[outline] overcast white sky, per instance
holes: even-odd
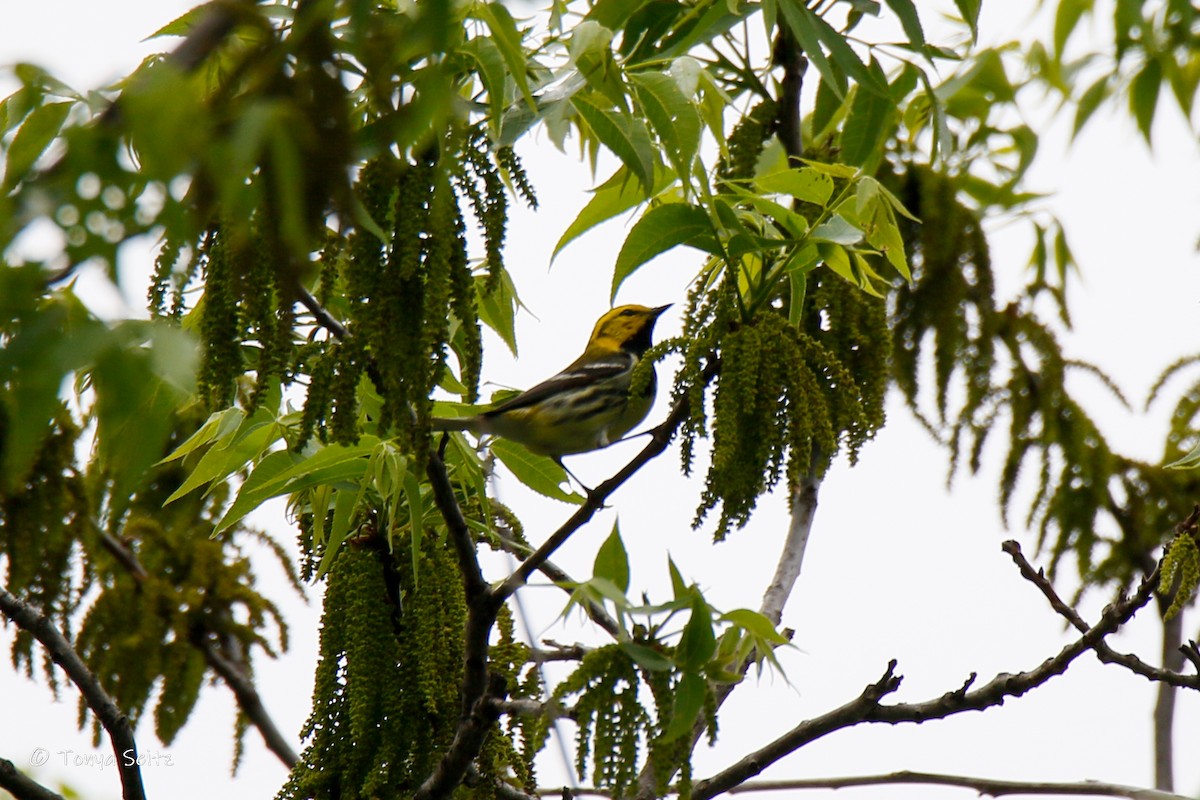
[[[1068,641],[1059,620],[998,549],[1003,539],[1018,538],[1032,555],[1033,537],[1021,529],[1002,530],[995,507],[994,480],[961,478],[945,492],[945,457],[893,402],[888,426],[864,451],[858,468],[836,467],[826,483],[804,571],[783,622],[796,630],[797,649],[783,655],[790,685],[777,679],[741,688],[723,711],[721,738],[714,752],[698,751],[696,775],[702,778],[804,719],[854,698],[895,657],[906,680],[896,699],[920,701],[957,688],[971,671],[982,679],[1033,667]],[[1031,184],[1056,195],[1048,204],[1064,221],[1085,276],[1072,292],[1076,328],[1067,345],[1072,355],[1102,363],[1132,398],[1141,398],[1163,366],[1195,349],[1200,280],[1195,244],[1200,231],[1200,164],[1195,140],[1169,109],[1156,129],[1155,151],[1151,156],[1123,116],[1101,116],[1069,151],[1061,122],[1046,132]],[[763,775],[767,778],[820,777],[910,769],[1026,780],[1099,780],[1146,786],[1152,781],[1150,723],[1154,687],[1145,681],[1084,657],[1062,678],[1002,708],[919,726],[870,726],[837,733],[802,750]],[[548,269],[550,249],[587,197],[588,175],[541,138],[523,149],[543,210],[515,218],[507,253],[524,300],[537,316],[521,319],[521,360],[514,363],[493,347],[484,378],[505,385],[528,386],[573,358],[606,303],[609,269],[625,230],[617,222],[573,245]],[[667,553],[719,608],[757,607],[786,528],[785,498],[766,497],[749,527],[719,546],[689,526],[701,479],[681,479],[674,456],[657,460],[616,496],[607,515],[571,540],[555,561],[583,576],[617,513],[634,562],[634,586],[662,592]],[[192,5],[178,0],[130,0],[120,3],[0,0],[0,64],[27,59],[47,66],[79,89],[96,87],[126,72],[155,47],[138,41]],[[148,724],[140,729],[140,750],[161,758],[143,771],[150,798],[272,797],[286,774],[251,731],[246,764],[236,778],[229,777],[233,704],[224,687],[206,690],[199,713],[171,746],[157,744]],[[75,756],[110,753],[75,731],[75,695],[67,689],[58,700],[0,667],[0,756],[25,769],[35,748],[45,748],[50,760],[31,774],[52,786],[62,780],[91,799],[120,796],[115,771],[75,765]],[[307,715],[319,603],[292,610],[293,650],[283,661],[256,665],[267,706],[285,732],[296,732]],[[681,300],[696,262],[684,253],[657,260],[627,282],[618,300],[654,305]],[[1121,412],[1097,393],[1093,407],[1116,446],[1150,460],[1159,454],[1166,408],[1142,418]],[[1178,791],[1200,793],[1200,764],[1192,757],[1200,743],[1200,696],[1181,696],[1177,724]],[[499,489],[525,520],[530,539],[540,540],[570,513],[505,482]],[[1029,243],[1016,225],[993,236],[997,269],[1016,276],[1025,265]],[[532,588],[525,593],[540,635],[567,638],[554,620],[562,605],[556,589]],[[986,3],[981,27],[998,37],[1022,32],[1028,3]],[[633,445],[572,460],[572,469],[591,484],[610,474],[635,451]],[[1158,627],[1148,612],[1113,642],[1154,660],[1158,651]],[[843,791],[838,797],[968,798],[967,790],[901,787]],[[294,535],[276,508],[258,518],[288,543]],[[140,309],[144,288],[134,279],[124,289],[130,309]],[[127,254],[131,275],[145,271],[144,246]],[[93,279],[84,290],[111,303],[111,292]],[[668,314],[659,324],[664,336],[676,332],[679,317]],[[1092,620],[1107,598],[1094,596],[1084,606]],[[545,783],[564,780],[554,764],[546,763]],[[804,797],[822,800],[831,792],[807,792]],[[1040,131],[1045,114],[1029,120]]]

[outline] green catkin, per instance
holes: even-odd
[[[201,339],[204,345],[198,377],[198,392],[209,411],[230,406],[234,400],[236,380],[244,371],[240,340],[241,328],[237,303],[237,269],[225,238],[217,228],[207,233],[202,246],[205,285],[206,289],[200,324]]]

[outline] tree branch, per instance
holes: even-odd
[[[909,771],[902,771],[888,774],[827,778],[772,781],[752,781],[730,789],[729,794],[753,792],[806,789],[835,789],[866,786],[901,784],[925,784],[953,786],[971,789],[982,795],[997,797],[1010,794],[1033,795],[1073,795],[1117,797],[1132,800],[1189,800],[1183,796],[1157,790],[1093,781],[1069,782],[1027,782]]]
[[[1117,652],[1103,640],[1096,644],[1094,651],[1100,661],[1121,666],[1149,680],[1183,688],[1200,689],[1200,662],[1194,663],[1198,670],[1198,674],[1188,675],[1169,669],[1154,667],[1145,663],[1136,655]],[[1089,626],[1076,610],[1060,598],[1050,582],[1041,570],[1035,570],[1024,557],[1018,544],[1011,540],[1002,544],[1002,549],[1011,556],[1024,578],[1035,585],[1047,599],[1052,608],[1080,632],[1088,631]]]
[[[80,691],[87,706],[95,715],[108,734],[113,748],[122,785],[122,797],[126,800],[146,800],[137,758],[137,749],[130,721],[106,692],[67,639],[43,614],[0,586],[0,611],[22,629],[27,631],[40,642],[55,663],[61,667]]]
[[[253,682],[246,673],[243,665],[225,657],[214,643],[201,634],[192,638],[192,642],[203,654],[208,665],[222,678],[233,694],[240,710],[259,731],[267,748],[290,769],[300,760],[286,738],[275,724],[267,711]]]
[[[584,604],[584,609],[592,621],[616,639],[619,633],[619,626],[602,606],[589,600]],[[569,585],[576,583],[569,574],[547,559],[537,569],[554,583],[570,593]],[[533,548],[519,543],[509,537],[498,532],[497,538],[503,550],[519,559],[524,559],[533,553]]]
[[[1097,624],[1085,630],[1080,637],[1032,670],[1015,674],[1001,673],[978,689],[970,689],[976,680],[973,673],[959,689],[925,702],[884,705],[879,700],[899,687],[901,678],[893,674],[897,662],[892,661],[881,680],[867,688],[860,697],[822,716],[803,722],[788,732],[711,778],[696,783],[692,800],[708,800],[741,784],[760,773],[767,767],[805,745],[832,732],[865,722],[884,722],[892,724],[942,719],[965,711],[980,710],[1001,704],[1010,697],[1018,697],[1063,673],[1078,656],[1090,650],[1126,622],[1151,599],[1158,584],[1160,572],[1157,566],[1142,582],[1131,597],[1118,600],[1106,608]],[[1016,543],[1005,543],[1004,551],[1012,553]]]
[[[775,573],[763,597],[760,612],[776,625],[780,623],[783,611],[801,571],[807,544],[817,508],[820,479],[810,475],[801,479],[800,483],[792,488],[791,517],[788,532]]]
[[[66,800],[62,796],[48,789],[20,772],[12,762],[6,759],[0,758],[0,788],[12,795],[17,800]]]

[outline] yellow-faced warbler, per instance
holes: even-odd
[[[626,305],[609,310],[598,320],[582,355],[558,374],[476,416],[454,419],[434,419],[434,429],[444,431],[467,431],[498,436],[520,443],[533,452],[555,458],[602,448],[617,441],[645,418],[652,406],[656,391],[656,380],[652,370],[649,383],[635,396],[630,395],[631,376],[635,366],[651,345],[655,321],[670,305],[653,308],[637,305]]]

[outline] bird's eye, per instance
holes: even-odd
[[[620,316],[633,316],[635,313],[635,311],[631,309],[626,309],[622,311]]]

